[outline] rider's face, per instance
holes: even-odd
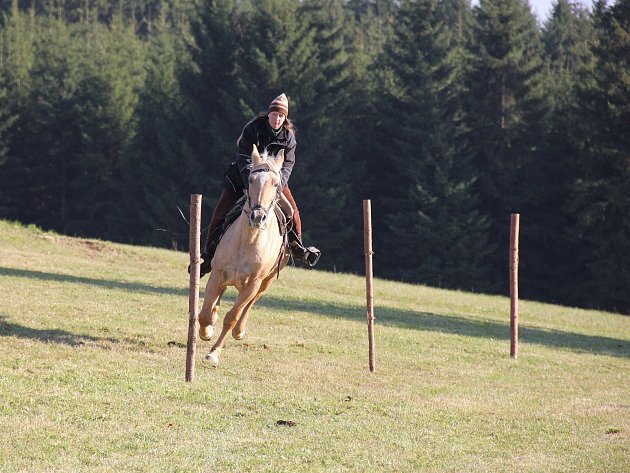
[[[284,122],[286,118],[286,116],[279,112],[273,111],[268,114],[268,120],[271,127],[276,130],[280,128]]]

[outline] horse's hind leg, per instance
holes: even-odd
[[[211,338],[214,332],[214,327],[218,317],[218,309],[221,298],[226,288],[220,288],[215,280],[209,280],[206,286],[202,308],[199,314],[199,335],[202,340],[207,341]]]
[[[227,335],[236,325],[243,311],[257,295],[259,290],[260,284],[255,284],[243,289],[237,297],[232,308],[227,312],[224,318],[222,331],[208,355],[206,355],[206,359],[216,364],[219,362],[219,355],[225,343],[225,339]]]
[[[241,340],[245,336],[246,332],[247,323],[250,312],[253,306],[267,290],[270,286],[275,278],[275,273],[263,281],[258,292],[254,298],[247,305],[244,309],[241,315],[232,331],[233,338],[237,340]]]

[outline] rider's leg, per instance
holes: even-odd
[[[210,264],[218,243],[219,232],[227,214],[234,205],[238,199],[238,194],[231,190],[224,188],[215,208],[214,208],[209,227],[204,251],[201,256],[204,260],[201,264],[201,277],[211,271]]]
[[[288,185],[283,188],[282,192],[291,205],[293,209],[293,230],[297,235],[297,236],[301,241],[302,230],[300,213],[294,198],[288,186]]]
[[[294,258],[298,259],[310,266],[314,266],[318,261],[321,254],[320,250],[312,246],[307,248],[303,245],[301,237],[302,233],[301,218],[295,200],[292,195],[288,186],[285,186],[282,192],[293,208],[293,229],[289,232],[290,246]]]

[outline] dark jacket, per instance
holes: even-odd
[[[237,141],[238,150],[236,160],[237,166],[242,179],[242,185],[246,187],[252,166],[251,155],[254,143],[257,146],[258,152],[262,155],[266,150],[269,155],[276,155],[282,148],[284,151],[284,160],[281,171],[282,175],[282,189],[286,186],[294,166],[296,142],[295,135],[283,126],[276,137],[274,136],[266,116],[259,116],[247,123]]]

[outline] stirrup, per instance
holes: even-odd
[[[294,258],[301,261],[307,265],[311,267],[316,265],[321,255],[321,251],[316,248],[312,246],[308,247],[309,248],[304,247],[300,240],[294,239],[290,244],[291,251]]]
[[[316,265],[319,260],[321,256],[321,251],[315,247],[314,246],[310,246],[306,248],[306,252],[304,256],[304,262],[309,265],[308,266],[312,267]]]

